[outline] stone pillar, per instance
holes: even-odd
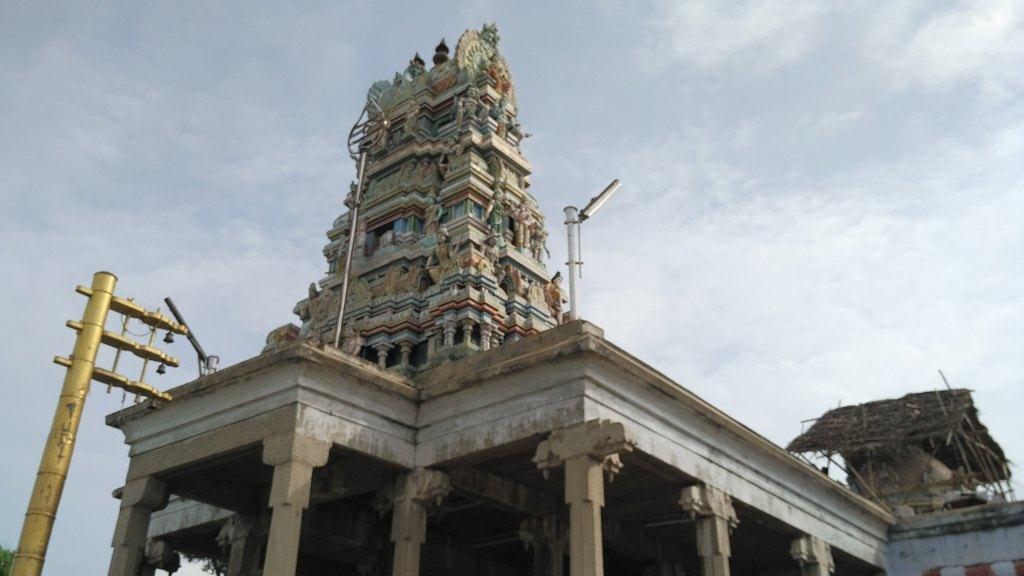
[[[521,522],[520,527],[520,533],[525,542],[534,550],[534,563],[533,576],[563,576],[564,570],[564,558],[567,541],[567,536],[564,524],[556,517],[552,516],[541,518],[530,518]]]
[[[257,576],[259,567],[261,540],[258,536],[258,520],[254,516],[236,514],[229,519],[218,535],[218,543],[229,550],[229,556],[227,576]]]
[[[139,572],[139,576],[155,576],[157,568],[170,574],[175,573],[180,567],[180,555],[175,552],[173,548],[168,542],[158,539],[156,540],[149,540],[145,552],[145,560],[143,565]]]
[[[263,462],[274,467],[273,478],[269,500],[272,513],[263,572],[277,576],[294,576],[297,564],[303,511],[309,504],[313,468],[327,464],[331,443],[295,433],[264,439]]]
[[[381,504],[382,509],[392,508],[391,540],[394,544],[394,553],[392,567],[392,576],[419,576],[421,546],[426,539],[427,515],[431,508],[440,505],[452,489],[446,474],[433,470],[418,468],[403,475],[384,492]]]
[[[380,368],[385,369],[387,368],[387,358],[389,350],[394,346],[388,342],[380,342],[372,346],[378,353],[378,357],[377,361]]]
[[[454,346],[454,339],[457,327],[457,324],[454,318],[449,318],[444,321],[443,326],[444,339],[443,344],[445,346]]]
[[[804,535],[792,541],[790,552],[793,558],[799,562],[803,576],[829,576],[835,572],[835,567],[830,546],[824,541],[809,535]]]
[[[465,318],[462,322],[462,326],[464,337],[463,344],[470,348],[474,347],[472,340],[473,329],[476,325],[476,321],[470,318]]]
[[[410,363],[411,354],[413,346],[411,342],[407,341],[403,341],[400,345],[401,361],[401,366],[405,368],[409,367]]]
[[[481,350],[487,350],[491,349],[494,330],[493,323],[488,320],[488,321],[481,323]]]
[[[428,357],[432,357],[437,350],[438,346],[437,338],[435,338],[436,332],[433,330],[428,330],[423,333],[423,342],[427,342],[427,353]]]
[[[731,556],[730,533],[739,522],[730,496],[712,486],[702,485],[683,488],[679,505],[695,519],[698,553],[701,559],[703,576],[729,576],[730,572],[729,560]]]
[[[111,562],[108,573],[109,576],[137,576],[143,563],[147,542],[151,513],[166,506],[168,495],[165,482],[151,476],[130,479],[123,489],[119,513],[112,543],[113,549]]]
[[[622,468],[618,453],[632,450],[635,444],[622,424],[604,420],[594,420],[553,431],[548,439],[539,444],[533,461],[547,475],[551,469],[563,465],[565,501],[569,506],[570,523],[569,528],[570,576],[603,576],[603,551],[601,517],[601,509],[604,505],[604,488],[605,474],[610,479]]]

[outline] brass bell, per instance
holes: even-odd
[[[156,371],[156,373],[162,375],[166,373],[166,367],[164,363],[161,363],[158,367]]]
[[[167,332],[164,338],[163,337],[163,342],[167,343],[169,344],[174,342],[174,337],[173,332],[169,331],[167,331]]]

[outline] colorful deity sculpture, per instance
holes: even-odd
[[[417,54],[394,80],[374,82],[368,95],[381,115],[375,125],[386,127],[369,154],[350,270],[343,269],[350,225],[348,213],[338,217],[327,234],[329,242],[324,252],[334,263],[295,310],[303,322],[299,337],[329,342],[340,304],[340,287],[345,274],[350,274],[341,348],[344,352],[372,360],[385,367],[416,370],[446,359],[487,349],[558,325],[562,301],[542,259],[547,235],[536,201],[528,191],[530,167],[520,150],[520,141],[527,136],[520,128],[515,91],[506,61],[497,49],[501,38],[494,24],[463,33],[451,55],[444,41],[436,47],[431,69]],[[345,207],[351,210],[354,197],[351,193]],[[387,352],[400,347],[402,354]]]

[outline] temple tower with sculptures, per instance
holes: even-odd
[[[232,576],[440,575],[471,576],[655,576],[761,574],[875,576],[885,569],[886,534],[895,517],[882,506],[845,488],[608,341],[600,328],[583,321],[563,322],[558,277],[545,269],[545,222],[532,195],[515,93],[495,26],[465,32],[451,57],[443,41],[435,51],[431,68],[417,55],[402,73],[369,89],[377,121],[388,133],[370,148],[360,218],[341,214],[328,233],[328,272],[294,308],[303,323],[273,330],[261,354],[168,391],[173,401],[149,400],[110,415],[107,423],[123,431],[131,458],[114,533],[110,576],[132,576],[174,569],[176,552],[218,560]],[[344,277],[351,278],[340,348],[332,345]],[[350,233],[356,250],[348,270],[343,257]]]
[[[429,70],[418,54],[390,81],[374,82],[367,95],[372,119],[383,133],[368,147],[365,188],[354,233],[348,211],[337,218],[329,232],[324,252],[328,265],[327,274],[294,309],[303,322],[299,337],[329,341],[337,319],[341,282],[346,271],[350,276],[342,349],[385,366],[416,370],[533,334],[556,325],[561,315],[560,287],[552,283],[544,262],[547,235],[543,215],[530,191],[530,166],[520,151],[520,142],[527,137],[519,122],[516,95],[507,63],[498,50],[499,35],[495,26],[485,26],[481,31],[469,30],[458,40],[453,59],[444,40],[436,48]],[[348,236],[355,233],[351,270],[344,270]],[[356,185],[345,202],[351,209]]]

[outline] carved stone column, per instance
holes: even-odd
[[[621,424],[605,420],[595,420],[553,431],[547,440],[540,443],[533,460],[546,475],[551,468],[563,466],[565,499],[570,511],[570,576],[603,576],[603,551],[601,517],[601,509],[604,505],[604,483],[606,474],[610,480],[621,468],[618,453],[632,450],[635,443],[629,438],[625,427]]]
[[[223,547],[229,549],[229,556],[227,576],[256,576],[259,568],[261,540],[258,533],[258,519],[254,516],[236,514],[229,519],[218,535],[218,543]]]
[[[264,440],[263,459],[265,464],[275,466],[269,500],[272,514],[263,571],[267,575],[295,576],[301,532],[301,522],[303,511],[309,504],[313,468],[325,465],[329,458],[330,443],[300,434],[288,434]]]
[[[457,328],[457,324],[454,318],[447,318],[443,324],[443,331],[444,335],[443,346],[453,346],[455,335]]]
[[[171,545],[167,541],[156,539],[152,539],[147,542],[144,563],[139,572],[139,576],[155,576],[157,570],[163,570],[169,574],[173,574],[180,568],[181,562],[180,555],[176,553]]]
[[[697,547],[702,563],[702,572],[704,576],[729,576],[730,572],[729,560],[731,556],[730,533],[739,522],[730,497],[714,486],[703,486],[690,486],[683,489],[679,503],[681,507],[696,519]]]
[[[473,328],[476,326],[476,321],[470,318],[466,318],[462,320],[463,339],[463,343],[468,347],[472,348],[474,345],[472,341]]]
[[[413,344],[408,341],[404,341],[400,343],[401,365],[403,368],[407,368],[410,364],[411,352],[412,352]]]
[[[109,576],[137,576],[143,563],[146,547],[151,513],[166,506],[168,496],[164,482],[152,476],[130,479],[123,489],[119,513],[112,543],[113,549],[111,562],[108,573]]]
[[[385,369],[387,368],[387,362],[388,352],[394,347],[390,342],[380,342],[372,346],[377,351],[378,355],[377,361],[380,368]]]
[[[423,336],[424,340],[427,344],[427,353],[428,357],[432,357],[437,351],[441,344],[441,340],[436,330],[429,330],[424,332]]]
[[[825,541],[809,535],[804,535],[794,540],[791,545],[791,556],[800,563],[803,576],[829,576],[836,571],[830,547]]]
[[[492,321],[488,321],[481,323],[481,350],[488,350],[491,348],[494,331],[494,327]]]
[[[534,550],[534,565],[533,576],[563,576],[564,570],[564,557],[568,539],[564,524],[556,517],[552,516],[541,518],[530,518],[521,522],[520,527],[520,533],[525,542]]]
[[[390,507],[392,511],[391,540],[394,544],[394,553],[392,567],[392,576],[419,576],[421,546],[426,541],[427,515],[431,507],[440,505],[450,492],[451,486],[447,475],[441,472],[422,468],[418,468],[403,475],[385,491],[380,504],[382,508]]]

